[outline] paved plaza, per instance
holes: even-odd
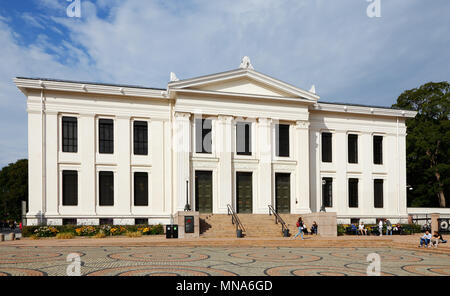
[[[216,246],[127,246],[121,245],[103,246],[97,245],[75,246],[33,246],[29,240],[26,244],[0,244],[0,275],[27,275],[32,276],[57,275],[65,275],[68,265],[67,258],[69,254],[75,253],[81,255],[81,274],[87,276],[120,275],[162,275],[201,276],[205,275],[220,276],[243,275],[247,276],[312,275],[365,275],[368,266],[367,257],[370,253],[378,253],[381,258],[381,275],[430,276],[441,276],[450,275],[450,254],[446,252],[437,252],[412,248],[408,249],[384,247],[317,247],[295,246],[286,247]]]

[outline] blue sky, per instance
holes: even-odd
[[[17,76],[38,77],[129,84],[165,88],[171,71],[183,79],[237,68],[243,55],[249,55],[256,70],[305,89],[315,84],[322,101],[340,102],[390,106],[402,92],[430,81],[450,81],[450,2],[446,0],[381,0],[381,18],[369,18],[365,12],[369,4],[366,0],[242,0],[238,1],[168,0],[151,1],[133,0],[81,0],[81,18],[69,18],[65,11],[70,2],[63,0],[0,0],[0,167],[27,156],[27,119],[25,97],[13,84],[12,79]]]

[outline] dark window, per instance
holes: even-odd
[[[322,162],[332,162],[332,134],[330,133],[325,132],[323,133],[322,134]]]
[[[100,218],[99,220],[99,224],[102,225],[113,225],[114,221],[112,218]]]
[[[359,180],[356,178],[350,178],[349,180],[349,184],[348,188],[349,192],[349,207],[356,208],[358,207],[358,184]]]
[[[252,151],[251,146],[251,123],[245,122],[237,122],[236,127],[236,139],[237,147],[236,147],[238,156],[239,155],[251,155]]]
[[[328,207],[332,207],[332,178],[322,178],[322,198],[323,206]]]
[[[62,173],[62,202],[63,206],[76,206],[78,203],[78,172],[74,170],[64,170]]]
[[[212,120],[210,119],[196,119],[195,121],[196,137],[196,152],[199,153],[211,153],[212,151]]]
[[[360,219],[358,218],[351,218],[350,221],[351,224],[354,224],[359,225],[360,223]]]
[[[77,219],[71,218],[65,218],[63,219],[62,220],[62,224],[65,225],[77,225]]]
[[[135,172],[134,175],[134,205],[137,206],[148,206],[148,173],[142,172]]]
[[[148,123],[145,121],[134,121],[133,126],[134,124],[134,154],[137,155],[148,155]]]
[[[113,172],[106,171],[102,171],[100,172],[99,173],[99,205],[102,206],[113,206],[114,204],[114,179]]]
[[[383,154],[382,147],[383,137],[381,136],[374,136],[373,139],[373,150],[374,164],[381,164],[383,163],[382,152]]]
[[[348,137],[348,162],[350,163],[354,163],[354,164],[358,163],[358,135],[354,134],[349,134]]]
[[[276,155],[282,157],[289,157],[289,130],[290,126],[287,124],[277,124],[275,127],[276,150]]]
[[[102,153],[106,153],[110,154],[114,153],[114,135],[113,120],[111,119],[99,119],[99,152]]]
[[[77,152],[77,118],[75,117],[68,117],[64,116],[63,118],[62,116],[62,151],[65,152]]]
[[[148,225],[148,219],[146,218],[136,218],[135,221],[135,225]]]
[[[383,208],[383,179],[375,179],[374,182],[374,207],[377,208]]]

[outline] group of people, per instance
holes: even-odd
[[[318,225],[315,220],[311,226],[309,232],[307,226],[303,221],[301,217],[300,216],[297,222],[296,225],[297,229],[298,227],[298,231],[297,234],[291,239],[295,239],[299,236],[301,236],[302,241],[304,239],[303,236],[305,234],[317,234],[318,232]]]
[[[443,239],[442,234],[441,235],[438,231],[434,231],[433,236],[427,229],[425,233],[420,239],[420,243],[418,247],[420,248],[423,247],[430,247],[432,246],[437,247],[439,243],[447,243],[447,241]]]
[[[386,226],[385,235],[392,235],[393,231],[400,232],[401,232],[401,224],[394,224],[393,226],[389,219],[379,219],[378,226],[378,235],[381,236],[383,235],[383,231],[384,225]],[[364,235],[368,235],[368,229],[365,227],[364,222],[361,221],[359,226],[356,229],[356,225],[352,224],[352,228],[356,234]]]
[[[18,226],[17,222],[12,220],[0,220],[0,229],[6,229],[8,228],[12,230],[16,229]]]

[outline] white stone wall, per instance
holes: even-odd
[[[37,218],[43,213],[48,223],[60,223],[62,218],[78,218],[78,224],[98,224],[98,218],[114,218],[115,224],[133,224],[135,218],[148,218],[150,224],[171,222],[171,215],[183,210],[186,202],[186,181],[189,181],[189,202],[194,209],[195,188],[194,183],[195,170],[211,170],[213,174],[213,213],[227,213],[227,205],[236,206],[235,174],[239,171],[253,172],[253,213],[268,214],[268,205],[275,204],[275,172],[291,173],[291,213],[306,213],[319,211],[321,204],[321,177],[333,177],[333,207],[326,210],[336,212],[339,220],[348,223],[351,218],[361,218],[369,224],[378,217],[394,219],[406,219],[406,164],[405,145],[406,129],[403,118],[399,117],[357,113],[333,112],[316,108],[306,102],[267,100],[249,97],[220,98],[206,94],[174,94],[171,98],[145,97],[50,91],[45,89],[28,91],[29,201],[28,223],[38,223]],[[195,134],[194,119],[202,115],[212,119],[212,154],[195,154]],[[78,120],[78,153],[63,153],[61,147],[61,118],[65,115],[76,116]],[[98,154],[98,122],[99,118],[111,118],[114,122],[114,155]],[[78,206],[62,206],[62,170],[78,170]],[[252,156],[236,155],[235,124],[238,120],[252,121]],[[114,171],[114,206],[104,207],[98,205],[98,172],[102,170]],[[133,203],[133,172],[147,172],[149,176],[149,206],[136,208]],[[133,155],[133,120],[144,120],[148,122],[149,156]],[[290,157],[276,157],[275,152],[275,126],[278,122],[290,125]],[[277,90],[234,82],[225,86],[215,85],[215,90],[257,90],[258,95],[281,95]],[[321,131],[330,131],[333,135],[333,163],[321,163]],[[359,208],[348,208],[347,180],[352,177],[359,177]],[[358,133],[358,164],[347,164],[347,133]],[[384,209],[375,209],[373,205],[373,178],[384,178]],[[372,136],[383,135],[383,165],[373,165]]]

